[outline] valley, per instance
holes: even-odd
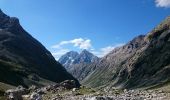
[[[145,35],[139,35],[124,45],[119,47],[114,48],[111,52],[102,57],[98,57],[89,51],[84,49],[79,53],[75,51],[70,51],[60,57],[58,61],[56,61],[52,54],[37,40],[28,33],[24,29],[20,24],[19,19],[15,17],[11,17],[7,15],[0,9],[0,100],[70,100],[170,100],[170,18],[169,16],[153,29]]]

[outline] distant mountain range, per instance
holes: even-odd
[[[151,87],[158,86],[166,84],[170,82],[170,17],[167,17],[163,22],[156,27],[150,32],[146,35],[141,35],[136,37],[132,40],[123,46],[121,47],[116,48],[105,56],[100,59],[96,57],[90,56],[85,55],[90,53],[81,54],[81,57],[78,53],[74,52],[74,56],[70,56],[69,54],[63,55],[59,61],[59,62],[64,65],[71,74],[80,80],[82,84],[91,87],[103,87],[108,86],[106,87],[125,88],[136,88]],[[95,60],[91,61],[91,58],[94,58],[98,60]],[[76,60],[77,57],[82,59],[80,59]],[[64,64],[62,59],[65,59]],[[89,60],[84,60],[83,58],[87,59]],[[70,57],[70,60],[66,60],[69,59]],[[85,62],[87,61],[88,63]]]
[[[0,82],[14,86],[22,85],[26,87],[27,87],[34,84],[40,86],[55,82],[60,82],[66,80],[74,80],[77,82],[77,86],[79,86],[79,82],[71,75],[69,74],[61,64],[57,62],[48,50],[39,42],[23,29],[19,22],[18,18],[12,17],[10,17],[5,14],[0,10]],[[2,87],[4,86],[0,86],[0,88]]]
[[[69,72],[76,78],[81,81],[83,79],[93,70],[95,69],[91,69],[90,66],[92,64],[96,63],[101,59],[99,58],[88,51],[87,50],[83,50],[80,54],[78,52],[74,51],[67,52],[67,53],[60,57],[60,59],[58,60],[67,70]]]

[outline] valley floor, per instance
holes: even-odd
[[[28,89],[26,89],[21,86],[17,87],[14,89],[7,90],[5,93],[7,98],[12,98],[8,100],[170,100],[170,91],[169,84],[167,84],[163,86],[154,88],[148,90],[144,89],[136,90],[129,90],[125,89],[123,90],[112,88],[107,88],[109,87],[97,89],[88,88],[84,86],[82,86],[79,88],[75,88],[75,82],[73,81],[65,81],[65,82],[53,84],[54,85],[49,85],[41,88],[35,87],[37,86],[32,86]],[[6,100],[5,96],[1,97],[0,96],[0,100]]]
[[[170,93],[166,93],[160,90],[159,91],[155,90],[142,91],[136,90],[132,90],[126,91],[128,90],[120,91],[114,90],[110,91],[106,92],[108,91],[103,92],[105,91],[92,91],[95,93],[81,93],[82,89],[80,89],[80,90],[63,92],[64,93],[48,93],[42,96],[43,98],[43,100],[170,100]]]
[[[25,99],[23,100],[170,100],[170,92],[166,92],[161,90],[129,90],[123,89],[125,90],[109,89],[111,90],[103,89],[97,90],[85,87],[80,87],[79,89],[75,88],[71,89],[65,89],[62,87],[55,88],[53,87],[49,87],[52,89],[50,89],[46,87],[44,88],[40,88],[35,90],[35,91],[28,93],[30,94],[23,95],[21,96]]]

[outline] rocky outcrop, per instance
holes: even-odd
[[[72,89],[77,87],[75,81],[73,80],[67,80],[65,81],[60,83],[60,86],[64,87],[66,89]]]

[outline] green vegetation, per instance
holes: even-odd
[[[96,92],[94,89],[85,87],[82,86],[79,90],[78,90],[80,94],[91,94]]]
[[[6,100],[8,99],[4,96],[0,96],[0,100]]]
[[[6,100],[5,95],[4,97],[4,93],[6,90],[14,88],[14,86],[0,82],[0,100]]]
[[[0,94],[5,91],[9,89],[11,89],[16,88],[14,86],[0,82]]]
[[[5,91],[1,91],[0,89],[0,96],[3,96],[4,92]]]
[[[1,81],[0,84],[0,90],[5,91],[5,90],[13,88],[15,86],[21,85],[24,86],[30,86],[32,84],[40,86],[44,86],[49,84],[53,84],[54,82],[44,79],[40,77],[39,76],[39,81],[35,81],[30,79],[29,77],[30,75],[23,69],[23,65],[22,67],[21,65],[6,61],[2,60],[0,60],[0,67],[1,65],[0,70],[1,71],[0,76]],[[11,85],[8,85],[9,84]]]
[[[147,89],[156,90],[163,90],[165,92],[170,93],[170,81],[169,81],[165,83],[164,83],[154,86],[153,86]]]
[[[5,96],[4,95],[4,91],[1,91],[0,89],[0,100],[6,100]]]
[[[158,36],[163,32],[168,29],[170,29],[169,20],[170,22],[170,16],[168,17],[156,27],[147,35],[147,39],[150,40],[153,38]]]
[[[0,90],[0,100],[6,100],[5,96],[4,95],[4,91]]]

